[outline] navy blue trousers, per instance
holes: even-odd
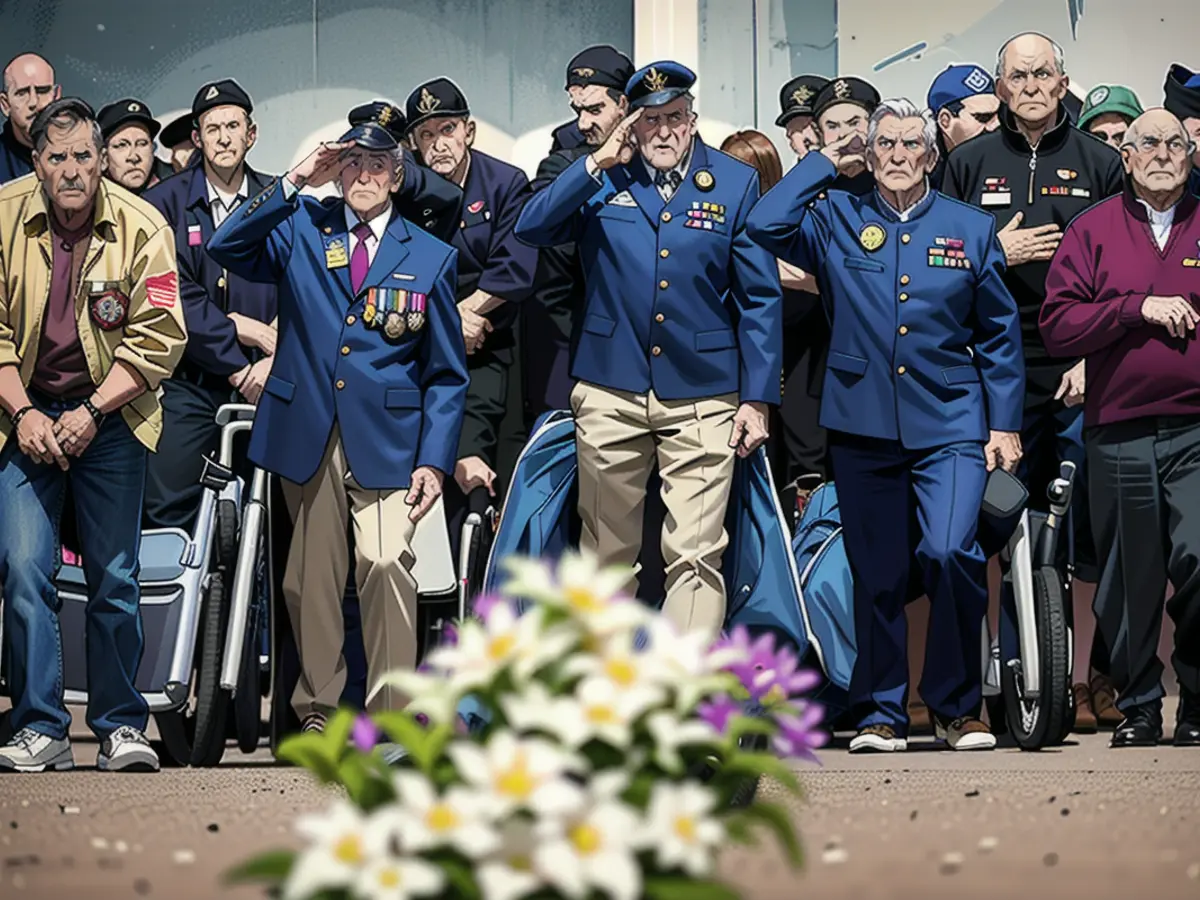
[[[906,608],[914,582],[922,583],[931,603],[928,638],[920,694],[932,713],[945,719],[979,715],[982,699],[981,633],[987,609],[986,560],[976,535],[987,474],[982,443],[961,442],[926,450],[906,450],[898,442],[829,433],[830,460],[839,498],[844,545],[854,580],[857,657],[849,691],[858,728],[884,724],[907,736],[908,681]]]

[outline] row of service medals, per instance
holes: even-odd
[[[427,294],[392,288],[373,287],[368,290],[363,317],[364,324],[369,328],[380,329],[389,340],[398,340],[408,331],[418,332],[422,329],[426,321]]]

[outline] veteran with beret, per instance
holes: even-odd
[[[797,158],[802,158],[809,152],[820,147],[820,140],[814,119],[816,97],[829,83],[829,79],[814,75],[801,75],[786,82],[780,90],[781,114],[774,120],[777,127],[785,128],[788,141]]]
[[[748,216],[746,234],[768,252],[816,275],[832,326],[819,423],[827,429],[832,472],[837,485],[846,553],[853,574],[857,659],[850,692],[859,731],[850,750],[887,752],[906,749],[909,728],[905,609],[913,573],[920,575],[931,602],[928,648],[920,691],[934,718],[938,735],[960,750],[994,748],[995,740],[981,720],[980,634],[987,608],[986,560],[975,535],[988,471],[998,465],[1012,471],[1019,459],[1024,373],[1016,304],[1003,282],[1004,261],[992,216],[942,196],[927,185],[938,155],[935,119],[905,99],[881,102],[869,119],[864,160],[878,187],[863,198],[834,188],[843,144],[857,136],[855,131],[800,161]]]
[[[299,650],[301,675],[291,701],[306,731],[321,731],[344,689],[342,595],[352,569],[364,618],[368,679],[374,684],[388,671],[415,667],[417,659],[417,590],[412,543],[416,525],[441,495],[443,479],[453,469],[467,386],[466,360],[456,302],[456,251],[399,215],[392,197],[403,179],[404,155],[393,134],[375,120],[350,128],[337,143],[323,145],[224,222],[207,244],[211,256],[246,279],[279,284],[279,341],[250,439],[249,459],[283,479],[289,507],[298,511],[282,589]],[[406,701],[390,686],[367,701],[370,711],[399,708]],[[341,196],[320,203],[298,191],[336,181]],[[348,528],[354,531],[353,559],[347,546]]]
[[[174,173],[171,166],[157,159],[154,153],[154,141],[161,127],[145,103],[131,97],[102,107],[96,115],[105,143],[105,156],[104,173],[109,179],[136,194],[140,194]]]
[[[714,634],[725,624],[726,600],[721,564],[728,539],[724,526],[736,456],[749,456],[767,439],[768,404],[779,404],[781,360],[781,291],[774,259],[749,241],[742,228],[758,194],[757,171],[706,145],[697,134],[691,89],[697,76],[679,63],[662,61],[635,72],[625,89],[631,113],[592,154],[578,160],[528,202],[516,226],[518,238],[543,247],[576,241],[585,282],[582,331],[571,368],[577,384],[570,397],[576,423],[581,544],[607,564],[635,565],[639,553],[647,482],[657,461],[667,515],[661,541],[666,574],[664,613],[681,629]]]

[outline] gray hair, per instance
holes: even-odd
[[[1142,135],[1138,123],[1142,117],[1137,118],[1128,127],[1121,145],[1122,150],[1127,147],[1136,149],[1137,140]],[[1196,145],[1190,134],[1180,121],[1176,118],[1180,136],[1184,141],[1187,147],[1187,154],[1189,158],[1196,152]]]
[[[1051,45],[1056,69],[1059,75],[1065,75],[1065,54],[1063,48],[1051,38],[1039,32],[1027,32],[1013,36],[1003,44],[998,51],[994,76],[998,80],[1004,77],[1004,61],[1007,49],[1015,41],[1023,37],[1037,37],[1045,40]]]
[[[940,153],[938,141],[938,128],[935,115],[930,110],[917,107],[913,102],[905,98],[894,98],[881,101],[869,118],[867,141],[868,147],[873,146],[880,123],[890,115],[901,119],[916,118],[922,120],[922,136],[926,151],[932,154],[935,162]]]
[[[34,137],[34,150],[40,154],[44,151],[49,139],[49,126],[52,125],[65,131],[69,131],[81,123],[86,122],[90,124],[91,136],[97,152],[105,150],[106,144],[99,124],[93,119],[89,119],[73,109],[67,108],[48,116],[43,127],[37,128]]]

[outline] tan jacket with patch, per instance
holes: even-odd
[[[149,389],[120,410],[136,438],[150,450],[156,449],[163,425],[158,393],[160,382],[170,376],[184,353],[187,335],[179,292],[174,234],[160,213],[149,203],[103,178],[97,192],[93,231],[76,292],[76,323],[92,381],[99,386],[117,359],[136,369]],[[0,188],[0,365],[18,365],[23,383],[28,386],[35,368],[52,274],[50,212],[37,175],[31,173]],[[113,315],[113,303],[89,302],[116,291],[129,300],[123,325],[106,330],[93,321],[93,315]],[[12,427],[9,417],[0,417],[0,449],[4,446]]]

